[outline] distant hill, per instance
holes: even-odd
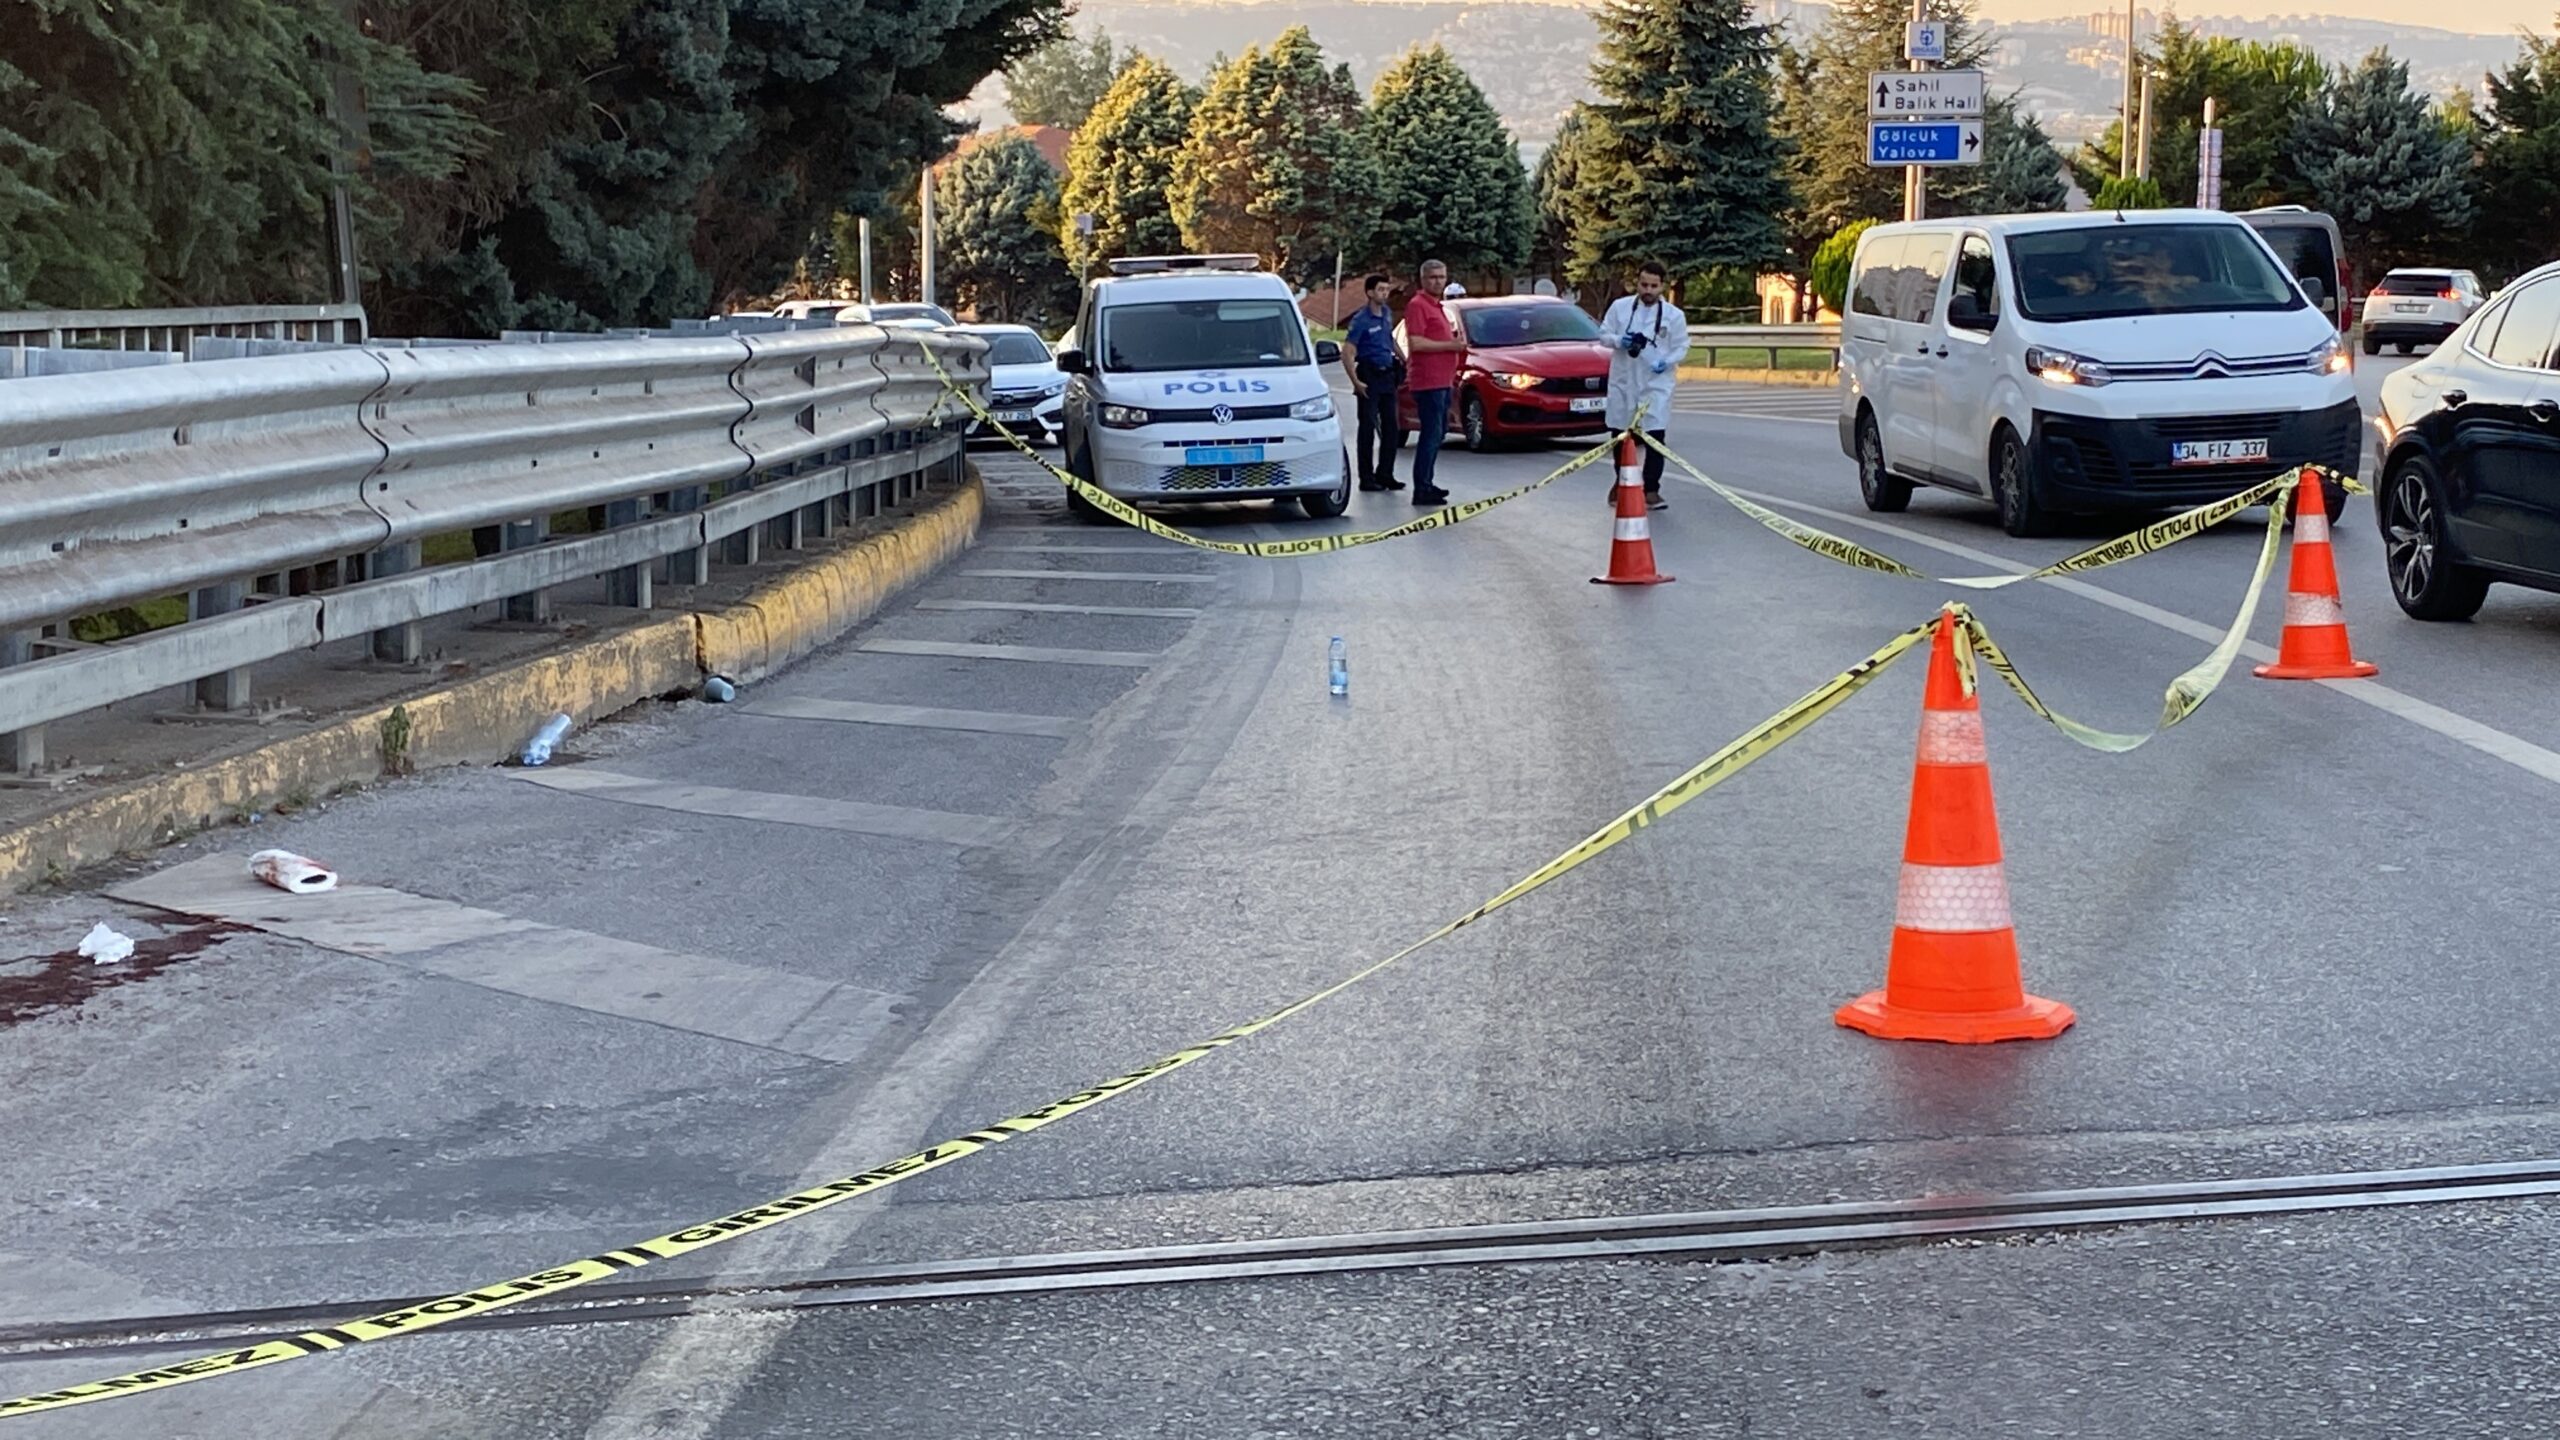
[[[1597,31],[1582,5],[1539,0],[1201,0],[1081,0],[1075,25],[1101,29],[1121,45],[1153,53],[1196,82],[1218,57],[1271,38],[1292,24],[1307,24],[1330,57],[1348,63],[1364,88],[1399,54],[1417,44],[1441,43],[1473,74],[1533,159],[1574,103],[1589,96],[1587,70]],[[2016,93],[2058,138],[2069,143],[2094,133],[2113,119],[2121,82],[2121,12],[2074,19],[1999,24],[1991,82]],[[2246,39],[2296,41],[2335,63],[2350,63],[2375,48],[2387,48],[2411,65],[2414,82],[2435,93],[2479,88],[2482,75],[2513,60],[2521,47],[2513,35],[2484,35],[2344,18],[2302,16],[2263,21],[2205,18],[2190,21],[2204,31]],[[1829,16],[1825,4],[1763,0],[1763,12],[1793,35],[1808,35]],[[988,124],[1005,123],[1000,80],[987,83],[963,109]],[[2157,20],[2145,11],[2146,31]]]

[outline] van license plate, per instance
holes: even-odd
[[[1214,447],[1188,447],[1184,452],[1184,464],[1188,466],[1226,466],[1261,463],[1265,457],[1265,447],[1257,445]]]
[[[1575,397],[1569,403],[1569,413],[1580,414],[1600,413],[1606,409],[1606,397]]]
[[[2180,466],[2242,463],[2267,460],[2270,452],[2270,442],[2265,439],[2174,442],[2171,447],[2171,463]]]

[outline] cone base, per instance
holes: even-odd
[[[1980,1044],[2019,1039],[2051,1039],[2075,1023],[2076,1014],[2068,1004],[2029,995],[2018,1008],[1968,1014],[1924,1011],[1891,1005],[1881,989],[1842,1006],[1835,1014],[1836,1024],[1888,1040],[1928,1040],[1959,1044]]]
[[[2292,680],[2314,680],[2370,677],[2378,673],[2378,666],[2370,662],[2352,660],[2341,663],[2320,663],[2288,664],[2280,662],[2256,666],[2252,673],[2261,678]]]
[[[1673,582],[1676,577],[1660,574],[1626,577],[1609,576],[1605,577],[1593,577],[1589,583],[1611,585],[1653,585]]]

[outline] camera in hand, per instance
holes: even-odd
[[[1624,338],[1622,345],[1625,353],[1631,357],[1640,355],[1650,342],[1650,337],[1640,332],[1630,332]]]

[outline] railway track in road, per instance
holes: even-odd
[[[670,1319],[699,1311],[760,1312],[1443,1267],[1653,1257],[1709,1261],[1779,1258],[1842,1250],[1931,1244],[1951,1239],[2068,1233],[2138,1225],[2560,1196],[2560,1159],[2461,1166],[1686,1213],[1617,1216],[842,1268],[818,1274],[707,1284],[674,1279],[594,1285],[550,1305],[538,1301],[449,1323],[447,1330],[510,1330]],[[356,1299],[310,1305],[0,1327],[0,1363],[119,1357],[240,1342],[417,1303],[412,1297]]]

